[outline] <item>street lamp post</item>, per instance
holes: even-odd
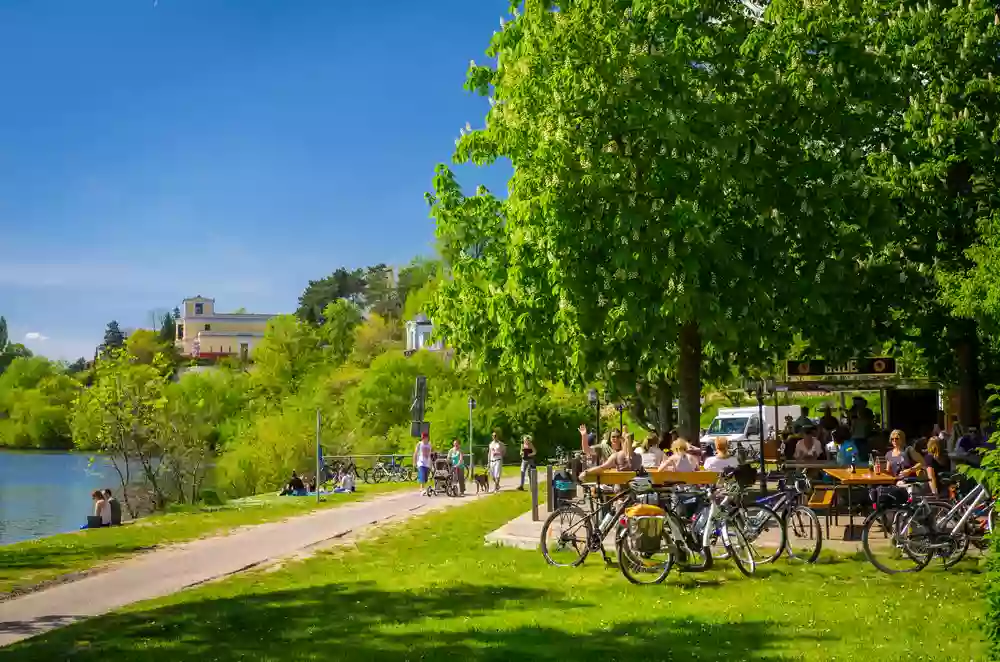
[[[468,401],[469,411],[469,449],[470,475],[475,477],[474,464],[473,430],[473,411],[476,407],[476,400],[471,396]]]
[[[616,404],[616,410],[618,411],[620,420],[619,425],[619,430],[624,434],[623,425],[623,413],[628,407],[628,400],[626,397],[625,401]]]
[[[767,379],[759,378],[746,381],[746,391],[750,394],[756,397],[758,408],[758,430],[759,446],[758,450],[760,459],[760,485],[761,493],[766,495],[767,491],[766,472],[766,466],[764,456],[765,421],[763,411],[764,398],[765,394],[774,390],[774,379]]]

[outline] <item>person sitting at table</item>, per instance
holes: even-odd
[[[939,437],[934,436],[927,442],[927,451],[924,455],[924,463],[932,492],[938,495],[940,494],[938,480],[941,475],[950,472],[950,462],[942,447],[942,442]]]
[[[601,470],[636,471],[641,467],[641,462],[638,455],[633,451],[632,444],[632,437],[629,433],[621,436],[622,442],[620,448],[612,453],[610,457],[598,466],[592,467],[579,475],[582,481],[588,473]]]
[[[683,438],[678,438],[671,446],[672,454],[664,459],[658,469],[660,471],[668,471],[685,472],[696,471],[698,467],[698,459],[690,453],[691,447],[689,443]]]
[[[793,432],[799,433],[808,425],[812,425],[813,421],[809,417],[809,407],[805,406],[802,406],[800,416],[794,420],[793,427]]]
[[[730,454],[728,438],[719,436],[715,438],[714,442],[715,450],[715,454],[707,458],[704,463],[704,470],[722,473],[720,472],[729,467],[735,468],[739,466],[739,462],[737,458]]]
[[[659,438],[656,434],[652,434],[642,443],[640,456],[642,467],[648,469],[654,469],[660,465],[665,458],[665,454],[660,448]]]
[[[918,476],[924,467],[923,460],[913,448],[906,445],[905,434],[897,428],[890,433],[890,443],[892,447],[886,454],[885,459],[890,474],[899,478]]]
[[[802,438],[795,444],[794,457],[795,461],[802,462],[813,462],[818,461],[824,457],[824,450],[822,442],[815,436],[816,430],[816,425],[811,423],[803,427]]]

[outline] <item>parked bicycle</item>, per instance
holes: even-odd
[[[379,483],[385,481],[409,482],[415,479],[413,469],[397,462],[395,457],[391,457],[388,463],[378,460],[372,468],[366,472],[367,477],[365,482]]]
[[[952,505],[932,496],[921,496],[914,493],[918,486],[929,481],[925,478],[910,477],[903,480],[905,487],[876,488],[871,491],[874,511],[866,518],[862,532],[862,546],[867,559],[880,571],[890,574],[920,571],[935,558],[941,558],[944,568],[950,568],[964,558],[973,537],[982,538],[992,530],[995,502],[984,485],[978,485]]]
[[[796,473],[791,477],[792,483],[788,485],[788,477],[784,476],[779,479],[777,493],[756,500],[758,505],[770,508],[780,519],[785,529],[785,550],[789,558],[811,563],[816,561],[821,551],[823,542],[823,534],[820,520],[812,509],[801,503],[801,498],[812,493],[811,483],[804,473]]]

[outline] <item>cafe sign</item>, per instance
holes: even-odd
[[[895,359],[888,357],[875,357],[849,360],[843,363],[833,363],[819,360],[805,361],[786,361],[787,382],[813,382],[852,381],[862,379],[873,379],[895,377],[897,369]]]

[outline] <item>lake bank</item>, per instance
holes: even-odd
[[[416,493],[415,483],[389,483],[360,486],[356,493],[328,495],[319,503],[312,497],[281,497],[271,494],[232,501],[221,507],[188,507],[182,510],[148,516],[123,526],[62,533],[0,546],[0,599],[31,591],[67,576],[90,572],[112,562],[158,547],[227,533],[239,527],[275,521],[410,488]]]
[[[120,478],[109,460],[101,455],[75,452],[32,450],[25,451],[2,449],[0,453],[0,546],[76,530],[86,521],[93,508],[91,494],[94,490],[106,488],[120,491]]]

